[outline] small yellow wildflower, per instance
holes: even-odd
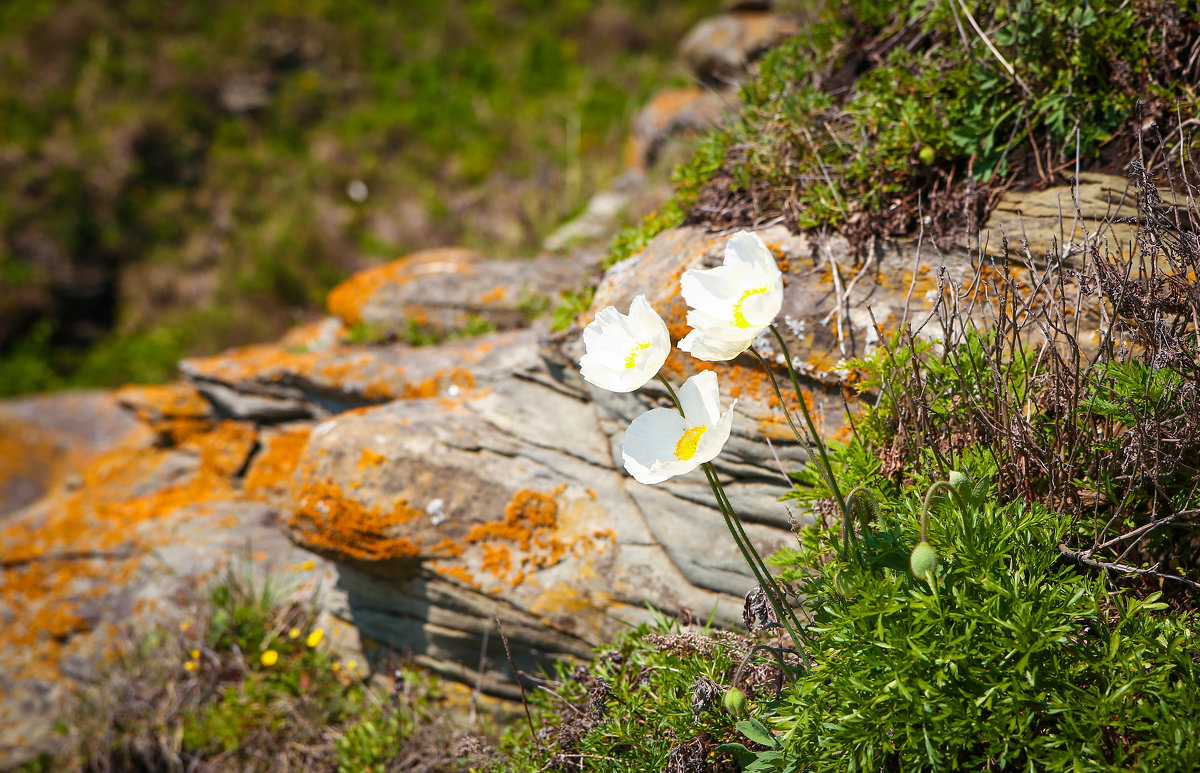
[[[301,564],[302,570],[306,571],[310,571],[314,569],[316,565],[313,560],[307,560]]]
[[[351,660],[346,663],[346,668],[350,671],[354,671],[357,666],[356,660]]]
[[[331,664],[331,671],[336,672],[340,670],[340,663],[336,662],[335,662]]]
[[[189,631],[191,627],[190,622],[184,621],[179,623],[179,627],[180,631],[185,633]]]
[[[198,660],[201,655],[200,651],[197,649],[192,649],[190,652],[190,656],[192,660]]]
[[[322,641],[323,635],[323,629],[317,628],[310,633],[306,640],[306,645],[311,648],[315,647]]]
[[[196,661],[190,660],[185,663],[184,666],[185,670],[189,672],[193,672],[197,670],[198,665]]]
[[[263,666],[273,666],[278,660],[278,652],[272,649],[268,649],[262,653],[260,660]]]
[[[293,640],[298,638],[300,634],[300,629],[294,627],[289,630],[288,634],[288,638]]]

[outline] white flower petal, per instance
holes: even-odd
[[[681,349],[702,360],[717,361],[732,359],[749,347],[760,332],[770,325],[781,309],[783,296],[782,277],[773,255],[757,235],[744,231],[732,236],[726,245],[724,265],[711,269],[686,271],[681,281],[681,293],[690,308],[687,321],[693,329],[680,343]]]
[[[585,353],[579,360],[580,371],[584,379],[597,386],[615,392],[628,392],[638,389],[659,372],[670,350],[670,338],[665,324],[649,304],[643,294],[633,300],[629,315],[622,315],[612,305],[600,311],[585,329],[583,335]]]
[[[743,230],[733,235],[726,244],[723,264],[757,277],[769,277],[771,273],[778,274],[779,270],[773,255],[757,234]]]
[[[623,462],[627,471],[639,482],[645,484],[655,484],[693,469],[700,463],[685,459],[680,459],[675,455],[678,444],[688,428],[684,418],[675,409],[655,408],[635,418],[625,432],[622,449]]]
[[[696,454],[694,458],[698,465],[711,461],[721,452],[731,433],[733,410],[738,401],[734,399],[728,408],[709,429],[703,436],[698,444]]]
[[[702,371],[685,381],[678,394],[684,417],[690,426],[702,425],[712,425],[718,422],[721,415],[719,390],[716,373],[712,371]]]
[[[679,342],[679,348],[697,359],[710,362],[715,362],[731,360],[745,351],[752,343],[757,334],[758,330],[750,331],[755,334],[742,338],[725,339],[718,335],[707,335],[705,330],[695,329]],[[725,334],[725,330],[719,330],[718,333]]]
[[[622,448],[623,465],[637,481],[646,484],[655,484],[688,472],[716,457],[727,440],[731,431],[733,403],[723,414],[720,410],[717,375],[709,370],[690,378],[678,391],[684,414],[665,408],[655,408],[634,419],[626,431]]]
[[[720,318],[731,318],[733,311],[733,305],[741,290],[746,275],[731,267],[721,266],[710,269],[690,269],[685,272],[681,280],[681,293],[689,307],[700,310]]]

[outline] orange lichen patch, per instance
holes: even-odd
[[[224,420],[212,431],[192,436],[182,444],[182,448],[198,451],[202,458],[202,464],[221,476],[232,477],[242,470],[258,442],[258,434],[254,423]]]
[[[610,537],[611,531],[569,535],[570,524],[579,523],[579,514],[595,506],[590,498],[571,499],[560,505],[560,500],[566,488],[564,483],[548,493],[525,489],[516,492],[506,507],[504,520],[477,524],[471,528],[464,539],[466,543],[479,545],[482,552],[481,567],[495,577],[515,587],[523,582],[529,570],[557,565],[568,555],[582,556],[604,549],[597,544],[598,539]]]
[[[424,515],[424,511],[411,507],[402,499],[388,512],[379,507],[369,509],[356,500],[345,496],[339,486],[331,481],[306,482],[298,497],[297,507],[290,520],[291,532],[314,551],[366,561],[382,561],[417,557],[422,552],[418,541],[397,534],[398,528]]]
[[[114,396],[119,404],[133,411],[139,420],[147,424],[167,443],[176,444],[195,434],[208,431],[214,424],[210,405],[199,391],[187,384],[177,382],[169,384],[154,386],[127,386],[117,390]]]
[[[392,397],[398,397],[402,399],[420,399],[436,397],[444,392],[451,384],[465,390],[474,389],[476,384],[473,374],[466,368],[458,366],[453,368],[439,370],[430,378],[420,382],[406,384],[399,395],[388,395]]]
[[[548,623],[556,627],[571,630],[578,630],[580,623],[589,622],[595,631],[602,630],[605,624],[605,611],[611,606],[612,594],[602,592],[578,589],[559,581],[552,587],[545,590],[531,603],[529,608],[532,613],[541,617]]]
[[[456,558],[461,556],[463,552],[462,546],[450,538],[444,538],[428,550],[430,555],[449,558]]]
[[[437,573],[442,576],[454,579],[474,589],[478,589],[482,586],[469,571],[460,566],[455,565],[451,566],[441,564],[433,560],[429,565]]]
[[[511,570],[513,564],[511,551],[508,546],[501,544],[484,544],[483,568],[495,577],[500,578],[507,576]]]
[[[497,286],[491,290],[482,294],[479,299],[481,304],[488,304],[495,303],[503,299],[507,293],[507,289],[503,286]]]
[[[342,319],[346,324],[351,325],[362,321],[361,312],[373,295],[386,285],[403,285],[420,277],[445,273],[465,274],[470,272],[472,262],[481,256],[473,251],[459,248],[444,248],[424,251],[410,255],[388,264],[359,272],[334,288],[327,297],[327,307],[330,313]]]
[[[253,460],[245,476],[243,483],[244,491],[253,498],[261,500],[268,500],[285,495],[290,487],[300,458],[308,441],[311,429],[306,427],[287,431],[263,438],[263,448]]]
[[[557,504],[554,499],[566,489],[566,484],[561,484],[549,493],[538,492],[530,489],[523,489],[518,491],[505,509],[506,523],[516,523],[523,519],[533,526],[551,528],[556,525]]]
[[[387,461],[387,457],[380,453],[374,451],[368,448],[363,448],[357,465],[361,469],[378,466]]]
[[[70,637],[90,629],[92,616],[82,614],[85,605],[129,583],[147,553],[172,539],[179,512],[185,507],[236,497],[227,478],[202,455],[200,467],[182,480],[137,496],[130,493],[144,487],[176,453],[160,449],[120,449],[101,456],[84,470],[80,488],[41,511],[36,519],[22,519],[0,528],[0,544],[5,546],[5,562],[0,568],[0,606],[9,615],[0,631],[0,647],[37,652],[34,660],[8,666],[14,677],[57,678],[59,662]]]

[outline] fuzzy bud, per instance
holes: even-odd
[[[731,715],[738,718],[744,717],[747,712],[747,697],[744,692],[735,687],[731,687],[725,693],[723,699],[723,704],[726,711]]]
[[[839,570],[834,575],[834,587],[837,594],[846,599],[852,599],[855,595],[855,589],[854,585],[848,577],[846,572]]]
[[[930,543],[922,541],[915,547],[910,557],[910,568],[914,578],[923,579],[928,582],[932,581],[938,567],[938,557],[936,551]]]

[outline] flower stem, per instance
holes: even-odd
[[[759,586],[763,589],[780,623],[791,638],[807,667],[811,669],[811,662],[801,644],[801,627],[780,589],[745,532],[710,461],[701,465],[727,527],[744,559],[751,569]],[[681,415],[684,413],[678,395],[665,377],[660,372],[657,377],[667,390]]]
[[[947,480],[937,480],[928,489],[923,502],[920,525],[921,529],[920,536],[920,542],[928,542],[928,517],[933,498],[939,489],[944,489],[949,492],[965,516],[968,510],[966,503],[960,492]]]
[[[777,618],[792,639],[807,667],[811,668],[811,663],[801,644],[801,636],[803,629],[780,587],[752,544],[728,498],[711,463],[704,463],[703,468],[726,521],[726,525],[771,604]]]
[[[774,324],[769,327],[781,348],[803,417],[821,459],[822,471],[844,517],[848,515],[845,501],[837,484],[824,444],[816,430],[815,425],[804,401],[802,389],[792,359],[790,352],[779,331]],[[776,392],[785,415],[789,413],[777,386]],[[764,364],[773,384],[775,380],[770,368],[763,360]]]

